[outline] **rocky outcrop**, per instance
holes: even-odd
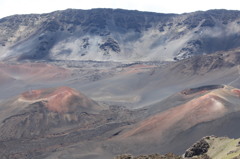
[[[173,64],[171,69],[177,72],[179,72],[185,74],[201,74],[201,75],[212,71],[219,70],[223,68],[231,68],[240,64],[240,53],[239,49],[235,49],[233,50],[232,50],[224,52],[218,52],[213,54],[203,55],[197,55],[193,57],[186,59],[181,60],[174,64]]]
[[[153,154],[155,155],[145,155],[135,156],[124,154],[126,155],[120,155],[115,157],[114,159],[221,159],[219,158],[239,159],[240,154],[239,145],[239,141],[240,139],[233,139],[226,137],[206,136],[201,139],[194,144],[188,149],[186,151],[184,155],[182,156],[175,155],[171,153],[169,153],[165,155]]]
[[[186,157],[200,156],[201,155],[207,153],[208,150],[210,146],[208,142],[206,141],[204,140],[206,139],[201,139],[201,140],[197,142],[193,145],[187,150],[186,151],[184,155]]]
[[[105,54],[109,54],[110,50],[111,51],[118,53],[121,51],[121,50],[117,42],[113,39],[112,38],[108,38],[107,41],[100,45],[100,49],[104,50],[105,52]]]
[[[181,92],[182,94],[186,95],[190,95],[195,93],[199,93],[197,92],[201,93],[209,91],[216,89],[224,88],[224,85],[210,85],[206,86],[203,86],[195,88],[186,89]]]

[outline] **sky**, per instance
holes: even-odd
[[[117,8],[135,10],[144,11],[148,11],[162,13],[181,13],[192,12],[201,10],[203,11],[211,9],[223,9],[236,10],[240,10],[240,1],[238,0],[178,0],[0,0],[0,18],[16,14],[44,13],[46,13],[58,10],[62,10],[70,8],[77,9],[105,8],[112,8],[116,9]]]

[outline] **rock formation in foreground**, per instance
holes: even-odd
[[[224,158],[231,159],[239,159],[240,157],[240,139],[231,139],[227,137],[226,137],[207,136],[198,141],[194,144],[188,149],[186,151],[184,155],[182,156],[175,155],[171,153],[169,153],[165,155],[154,154],[150,155],[142,155],[138,156],[126,155],[120,155],[115,157],[114,159],[226,159]]]

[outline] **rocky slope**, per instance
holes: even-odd
[[[22,138],[31,138],[35,136],[43,136],[49,133],[61,133],[66,127],[70,128],[68,129],[76,127],[76,125],[80,125],[84,127],[84,121],[81,120],[81,116],[85,113],[96,113],[104,109],[95,102],[89,99],[84,95],[72,89],[65,87],[53,89],[32,90],[22,93],[16,100],[5,103],[9,106],[4,109],[4,105],[1,106],[2,111],[0,116],[1,118],[1,131],[0,136],[1,140],[8,140]]]
[[[196,140],[200,138],[204,135],[217,134],[222,135],[237,136],[239,117],[239,105],[238,107],[240,93],[239,89],[222,85],[212,85],[184,90],[170,97],[161,103],[139,109],[129,109],[119,106],[103,106],[98,104],[76,90],[66,87],[36,90],[25,92],[13,99],[0,103],[0,140],[2,144],[0,151],[1,157],[14,158],[60,158],[61,154],[65,154],[65,158],[74,158],[74,154],[78,158],[110,158],[114,155],[124,153],[131,153],[136,155],[157,152],[163,153],[172,152],[180,154]],[[167,103],[174,100],[174,104],[168,105]],[[188,155],[194,155],[190,149]],[[79,153],[79,147],[81,147],[81,151]]]
[[[173,64],[172,68],[171,69],[172,71],[179,72],[186,75],[188,74],[192,75],[196,74],[203,75],[209,72],[211,72],[226,68],[231,68],[240,64],[240,54],[239,49],[233,49],[235,50],[217,52],[213,54],[205,55],[198,55],[191,58],[185,59]]]
[[[59,88],[52,88],[37,90],[32,90],[24,93],[13,99],[2,102],[0,102],[0,131],[0,139],[1,143],[0,156],[10,158],[36,158],[50,155],[59,148],[63,150],[68,150],[68,145],[80,144],[88,141],[93,142],[97,145],[99,141],[103,141],[117,135],[120,128],[136,122],[142,118],[141,113],[143,110],[132,111],[121,107],[115,106],[105,107],[98,104],[81,93],[73,89],[66,87],[61,87]],[[83,155],[90,152],[84,152]]]
[[[120,147],[127,152],[131,152],[135,154],[150,152],[160,152],[164,153],[171,152],[180,153],[184,151],[190,144],[203,136],[214,134],[219,135],[224,135],[232,137],[238,137],[237,132],[239,132],[238,126],[237,126],[239,110],[239,95],[236,89],[226,86],[208,86],[192,89],[188,89],[166,99],[161,102],[148,107],[146,111],[146,118],[143,120],[129,127],[123,131],[116,137],[116,141],[126,144]],[[110,146],[114,147],[114,144]]]
[[[171,14],[166,14],[132,11],[116,9],[108,9],[78,10],[68,9],[70,10],[58,11],[47,14],[37,15],[16,15],[0,19],[0,56],[1,60],[22,60],[26,59],[37,60],[87,60],[110,61],[169,61],[183,59],[198,54],[206,54],[218,51],[225,51],[239,47],[239,31],[240,11],[212,10],[204,12],[197,12],[179,15]]]

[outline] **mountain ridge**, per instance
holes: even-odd
[[[234,49],[240,47],[238,39],[239,32],[238,25],[240,25],[240,11],[218,10],[212,10],[181,14],[166,14],[117,9],[98,9],[86,10],[68,9],[70,10],[56,11],[51,13],[28,15],[20,15],[7,17],[0,20],[0,29],[5,31],[0,33],[0,60],[7,60],[76,60],[118,61],[172,61],[187,58],[199,54],[206,54]]]

